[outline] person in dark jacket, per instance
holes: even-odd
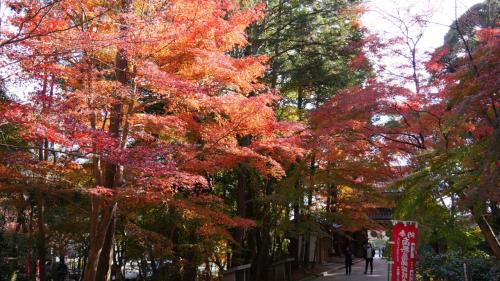
[[[57,267],[57,271],[55,280],[58,281],[65,281],[68,274],[68,266],[66,265],[64,257],[60,257],[60,259],[59,263]]]
[[[349,246],[347,246],[344,253],[345,257],[345,265],[346,275],[350,275],[351,274],[352,260],[353,255],[351,250]]]
[[[373,274],[373,259],[375,255],[375,250],[369,242],[366,247],[364,252],[365,264],[365,269],[364,274],[367,274],[368,269],[368,265],[370,265],[370,274]]]

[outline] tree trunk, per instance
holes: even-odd
[[[116,225],[116,208],[112,215],[112,217],[109,223],[109,226],[106,233],[102,250],[99,258],[99,262],[97,271],[96,276],[96,281],[106,281],[110,280],[111,276],[111,272],[113,259],[113,254],[114,236]]]
[[[339,203],[339,199],[338,194],[339,196],[339,191],[337,185],[333,183],[330,183],[329,186],[328,201],[327,212],[331,214],[332,214],[337,212],[337,208]]]
[[[263,200],[264,208],[263,216],[262,220],[263,222],[260,231],[261,242],[257,244],[258,248],[257,254],[252,265],[252,269],[253,273],[252,277],[253,281],[268,280],[267,271],[271,261],[269,255],[271,243],[271,229],[272,219],[270,202],[266,200]],[[265,196],[271,195],[271,183],[269,182],[265,184]],[[254,230],[259,232],[259,229]]]
[[[236,192],[237,214],[239,217],[246,218],[247,216],[247,192],[249,188],[250,184],[250,173],[247,166],[243,164],[236,170],[237,176],[237,188]],[[244,247],[245,233],[245,229],[240,227],[236,229],[234,237],[236,242],[236,248],[232,257],[231,266],[235,266],[243,264],[245,256],[242,250]]]
[[[302,86],[299,86],[297,90],[298,91],[297,102],[298,118],[301,122],[303,119],[303,114],[305,106],[304,95],[304,90]]]
[[[254,262],[252,266],[253,271],[252,278],[254,281],[267,280],[267,270],[270,266],[269,253],[271,239],[269,227],[264,227],[261,233],[262,237],[258,252]]]
[[[46,281],[46,236],[45,231],[44,202],[43,194],[39,190],[38,195],[38,208],[37,212],[38,226],[38,233],[37,244],[39,264],[39,281]]]
[[[272,58],[271,69],[272,73],[271,74],[271,88],[274,89],[278,86],[277,85],[279,75],[278,70],[280,66],[278,62],[280,50],[280,44],[282,18],[283,5],[283,1],[279,0],[278,5],[278,10],[276,16],[277,26],[277,30],[276,35],[273,41],[274,43],[274,53]]]
[[[497,239],[493,230],[489,224],[484,216],[485,215],[482,215],[476,220],[481,232],[485,238],[487,244],[490,248],[497,259],[498,260],[500,260],[500,245],[498,239]]]
[[[111,276],[112,260],[112,254],[114,242],[114,235],[116,227],[116,220],[118,204],[115,200],[111,202],[100,201],[100,199],[94,198],[91,223],[91,241],[88,264],[84,276],[84,281],[109,281]],[[108,134],[118,141],[117,148],[124,148],[126,141],[126,133],[122,133],[123,115],[123,101],[118,98],[112,106],[110,114]],[[100,174],[104,174],[103,186],[107,188],[115,189],[121,185],[123,176],[121,166],[113,162],[106,162],[104,165],[104,173],[99,172],[95,173],[95,182],[100,183]],[[115,79],[123,85],[127,85],[129,81],[128,68],[128,62],[124,49],[119,49],[116,54],[115,61]],[[124,15],[129,12],[131,5],[131,0],[122,0],[120,10]],[[124,16],[120,21],[120,27],[124,32],[127,28],[127,23]],[[100,163],[94,163],[94,165],[100,165]]]
[[[479,227],[481,232],[485,239],[487,244],[493,253],[496,258],[500,260],[500,245],[498,240],[492,228],[488,222],[482,211],[485,209],[485,206],[477,206],[470,202],[469,209],[471,212],[472,216]],[[465,201],[467,198],[463,195],[459,195],[462,201]]]
[[[39,265],[39,281],[46,281],[46,244],[45,221],[45,214],[44,197],[42,191],[38,190],[37,195],[37,211],[38,229],[37,246]],[[42,139],[39,145],[39,149],[38,158],[39,161],[48,161],[48,148],[49,144],[47,139]],[[45,76],[42,88],[41,95],[46,96],[48,83],[48,78],[46,74]],[[44,102],[42,105],[42,111],[45,110],[47,105]]]
[[[195,245],[197,239],[196,236],[195,232],[193,231],[190,236],[190,240],[192,241],[193,245],[188,251],[188,253],[184,256],[185,262],[183,266],[182,279],[182,281],[196,281],[197,273],[197,267],[198,265],[196,255],[197,257],[197,250],[194,245]]]
[[[109,274],[105,275],[107,279],[101,279],[102,276],[97,276],[100,274],[109,272],[109,262],[101,261],[99,260],[107,258],[111,253],[111,249],[108,245],[110,239],[109,232],[114,232],[114,227],[117,205],[116,203],[111,206],[95,206],[102,209],[97,214],[101,213],[101,219],[91,223],[96,225],[95,230],[95,235],[91,237],[91,244],[84,276],[83,281],[109,280]],[[108,250],[108,254],[104,252]],[[108,268],[104,268],[107,264]]]
[[[301,267],[301,260],[299,247],[300,245],[299,241],[300,237],[300,233],[296,233],[296,237],[291,237],[290,242],[289,249],[290,255],[294,258],[294,262],[292,264],[295,269]],[[303,201],[302,199],[301,201],[302,195],[298,197],[300,199],[294,198],[292,205],[292,211],[294,216],[292,222],[296,229],[298,228],[297,226],[300,222],[300,216],[301,216],[300,212],[301,204]],[[298,176],[294,186],[297,194],[302,194],[302,185],[301,176]],[[300,168],[297,168],[297,173],[300,173]]]

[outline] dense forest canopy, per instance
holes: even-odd
[[[373,220],[374,211],[390,209],[393,219],[415,220],[421,224],[419,280],[456,280],[435,268],[441,254],[461,268],[461,258],[470,258],[475,280],[486,280],[500,272],[500,222],[499,199],[500,137],[499,64],[500,57],[499,2],[488,0],[473,6],[451,24],[441,47],[421,58],[420,41],[426,26],[433,24],[426,15],[400,13],[388,16],[401,33],[389,38],[372,34],[361,20],[367,4],[357,0],[277,0],[255,1],[213,0],[47,0],[3,0],[0,42],[0,280],[52,280],[64,266],[68,275],[83,281],[125,280],[127,271],[138,272],[137,280],[219,280],[222,271],[249,264],[250,280],[273,280],[269,273],[274,263],[292,257],[294,271],[309,267],[318,259],[311,249],[322,243],[316,241],[366,242],[366,230],[391,230],[388,224]],[[331,243],[330,255],[341,255],[343,245]],[[385,69],[380,61],[395,60],[399,64]]]

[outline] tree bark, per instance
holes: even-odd
[[[109,223],[110,224],[105,235],[104,244],[99,258],[99,262],[97,271],[96,276],[96,281],[105,281],[110,280],[113,260],[113,253],[114,237],[116,225],[116,207],[112,215],[111,219]]]
[[[269,255],[271,243],[271,227],[272,221],[270,201],[263,200],[264,208],[263,207],[262,229],[255,229],[255,231],[260,231],[260,243],[258,243],[258,247],[257,254],[254,260],[252,265],[252,269],[253,273],[252,277],[253,281],[268,280],[267,270],[271,261]],[[265,184],[265,196],[271,195],[271,183],[269,182]]]
[[[43,194],[39,190],[37,199],[38,207],[37,213],[38,227],[38,232],[37,245],[39,265],[39,281],[46,281],[46,242],[45,223],[44,208],[45,210]]]
[[[272,71],[271,78],[271,88],[274,89],[278,86],[277,85],[279,75],[278,70],[280,67],[279,62],[278,64],[278,59],[280,51],[280,44],[282,17],[283,5],[283,1],[279,0],[278,5],[278,10],[276,15],[277,27],[278,28],[274,40],[274,53],[272,59],[271,67]]]
[[[493,230],[487,221],[484,215],[482,215],[476,220],[481,232],[485,238],[486,242],[490,248],[497,259],[498,260],[500,260],[500,245],[498,239],[497,239]]]
[[[91,224],[91,241],[88,264],[84,276],[84,281],[109,281],[111,277],[112,261],[113,255],[114,235],[116,227],[116,220],[118,204],[114,198],[109,202],[94,197]],[[124,147],[123,138],[126,142],[126,136],[122,134],[123,120],[123,106],[124,102],[118,97],[112,106],[110,114],[108,134],[118,141],[116,148]],[[121,167],[118,163],[104,161],[103,186],[112,190],[118,188],[122,183],[123,176]],[[119,49],[116,54],[115,61],[115,79],[123,85],[129,84],[128,65],[128,61],[124,49]],[[124,15],[129,12],[131,5],[131,0],[122,0],[120,10]],[[126,17],[120,18],[120,30],[125,32],[127,28]],[[101,173],[94,173],[96,183],[99,183],[101,179],[99,178]],[[100,165],[101,159],[93,165]],[[95,167],[95,169],[100,169],[100,167]]]
[[[100,263],[100,258],[105,258],[107,254],[102,252],[105,250],[110,248],[104,244],[107,242],[105,237],[108,237],[108,232],[112,230],[114,234],[114,227],[112,226],[116,212],[117,205],[116,203],[111,206],[99,207],[103,209],[98,213],[100,213],[101,219],[97,222],[92,223],[97,224],[95,228],[95,235],[92,237],[91,235],[91,244],[89,252],[87,264],[85,270],[83,281],[94,281],[101,280],[97,274],[104,272],[108,272],[109,270],[102,267],[105,266],[105,263]],[[107,279],[104,280],[109,280],[109,276]]]
[[[302,86],[299,86],[297,90],[298,94],[297,99],[297,103],[298,117],[299,121],[302,121],[303,119],[303,114],[305,106],[304,97],[304,90]]]
[[[237,208],[237,214],[239,217],[246,218],[247,216],[247,192],[249,188],[250,182],[250,173],[247,166],[243,164],[236,170],[237,176],[236,198]],[[234,237],[236,242],[236,248],[232,257],[231,266],[235,266],[243,264],[245,256],[242,250],[244,247],[245,233],[245,229],[240,227],[236,229]]]
[[[184,256],[185,262],[183,266],[182,279],[182,281],[196,281],[197,273],[197,266],[198,264],[196,256],[198,251],[197,252],[196,246],[193,245],[188,251],[188,253]],[[191,231],[193,232],[190,235],[190,239],[194,244],[197,239],[195,231]]]
[[[474,220],[478,225],[483,236],[488,246],[491,250],[496,258],[500,261],[500,244],[492,228],[488,222],[485,216],[483,211],[485,208],[485,206],[476,205],[471,202],[468,207],[471,212],[472,216]],[[462,201],[466,201],[467,199],[465,195],[461,193],[460,197]]]
[[[299,248],[299,244],[300,234],[296,233],[296,237],[292,237],[290,240],[289,251],[294,260],[292,264],[294,268],[301,267],[301,260],[299,254],[300,252]],[[292,205],[293,218],[292,222],[296,228],[300,221],[300,210],[303,200],[301,201],[302,195],[298,199],[294,198]],[[297,176],[297,178],[294,186],[296,194],[302,194],[303,185],[301,176]],[[300,169],[298,166],[296,173],[300,173]]]

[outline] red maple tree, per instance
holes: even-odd
[[[19,145],[2,168],[10,170],[7,177],[2,176],[2,187],[17,185],[29,178],[29,185],[47,192],[62,190],[87,193],[91,197],[90,247],[84,280],[110,280],[110,263],[117,215],[123,202],[137,200],[155,203],[178,204],[196,210],[195,204],[175,203],[173,194],[180,191],[193,192],[207,187],[206,175],[237,166],[240,162],[246,162],[265,176],[278,178],[284,175],[283,165],[297,155],[298,140],[291,133],[289,124],[276,122],[272,106],[276,98],[258,80],[265,70],[266,57],[260,56],[233,58],[227,52],[246,46],[245,28],[261,16],[261,6],[243,8],[235,1],[216,1],[212,0],[138,1],[125,0],[121,1],[56,1],[45,6],[41,1],[8,1],[15,13],[8,20],[18,30],[7,34],[2,46],[10,61],[18,63],[26,80],[38,87],[28,95],[26,102],[12,103],[1,109],[0,121],[18,126],[18,134],[27,145]],[[218,225],[229,227],[252,225],[249,221],[234,219],[219,213]],[[210,223],[215,220],[208,220],[204,232],[217,232]],[[252,138],[251,146],[240,142],[243,138]],[[215,213],[195,212],[204,218]],[[205,195],[204,200],[216,200]]]

